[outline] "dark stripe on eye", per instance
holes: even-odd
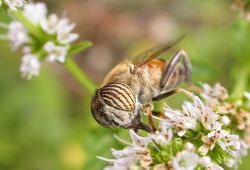
[[[113,92],[115,91],[109,91],[109,93],[101,93],[101,95],[105,101],[105,99],[107,100],[108,98],[109,102],[107,102],[111,105],[109,106],[115,107],[114,104],[117,106],[116,108],[122,110],[128,110],[126,104],[125,102],[124,104],[124,101],[120,99],[120,97],[115,93]],[[114,103],[115,104],[111,103],[110,101],[111,99]]]
[[[101,89],[100,92],[101,97],[105,100],[107,104],[118,109],[124,110],[126,111],[130,111],[134,110],[135,106],[134,107],[135,101],[134,93],[130,86],[129,85],[119,82],[114,82],[109,84],[108,84]]]
[[[126,104],[127,109],[133,110],[134,106],[134,100],[131,98],[130,97],[127,93],[126,91],[120,92],[118,89],[109,87],[110,88],[106,88],[102,91],[108,93],[112,91],[114,91],[120,95],[118,96],[120,96],[124,99],[126,100]],[[129,98],[130,100],[130,101],[128,100]],[[129,106],[127,106],[128,103]]]
[[[134,99],[134,95],[133,97],[134,92],[131,88],[131,87],[123,83],[117,82],[119,83],[115,83],[111,85],[114,87],[116,87],[125,91],[126,91],[126,92],[130,97],[130,98]]]
[[[115,99],[117,98],[115,98],[109,94],[104,94],[106,93],[102,94],[101,95],[101,96],[105,102],[109,105],[113,107],[121,109],[119,108],[123,108],[123,106],[119,104],[117,100]]]

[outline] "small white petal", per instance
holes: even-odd
[[[136,161],[135,160],[135,159],[132,155],[131,157],[127,157],[118,159],[115,161],[114,166],[118,168],[118,167],[122,169],[123,168],[127,168]]]
[[[61,63],[64,63],[65,62],[68,49],[67,47],[61,46],[57,46],[52,42],[47,42],[44,46],[45,51],[48,53],[47,60],[47,61],[52,62],[57,61]]]
[[[30,79],[34,76],[38,76],[39,74],[40,69],[40,65],[41,65],[37,57],[31,54],[27,54],[23,56],[21,60],[20,71],[22,74],[22,76],[28,79]]]
[[[227,159],[227,161],[225,163],[226,166],[231,168],[231,166],[232,168],[235,163],[235,160],[233,159]]]
[[[58,18],[56,14],[51,14],[48,18],[47,20],[47,18],[43,18],[40,23],[41,27],[45,32],[49,34],[53,34],[56,33],[58,25]]]
[[[199,163],[203,165],[204,167],[208,167],[212,166],[211,158],[207,156],[204,156],[200,158]]]
[[[182,130],[177,133],[179,137],[181,137],[185,135],[186,131],[184,130]]]
[[[57,25],[57,37],[58,41],[62,44],[68,44],[74,42],[77,38],[78,40],[79,35],[75,33],[71,33],[75,26],[75,24],[70,24],[68,18],[63,18],[61,19],[60,19]]]
[[[23,0],[3,0],[4,3],[8,6],[10,10],[12,10],[16,11],[18,7],[19,8],[20,8],[24,5],[25,1]],[[1,0],[0,2],[0,7],[1,5]]]
[[[212,129],[210,130],[219,131],[221,130],[221,126],[223,126],[218,122],[217,121],[212,124]]]
[[[13,50],[15,50],[20,47],[27,42],[28,42],[28,38],[29,39],[27,34],[27,30],[25,28],[20,22],[14,21],[9,24],[7,36],[11,44]]]
[[[223,168],[217,164],[214,164],[211,170],[224,170],[224,168]]]
[[[131,138],[133,142],[133,144],[143,146],[147,145],[149,141],[149,138],[145,138],[140,136],[133,131],[135,130],[130,129],[129,132]]]
[[[23,14],[28,20],[34,24],[38,24],[45,18],[46,18],[47,11],[47,7],[46,7],[45,3],[29,3],[25,5],[24,8]]]
[[[194,153],[187,151],[184,150],[184,151],[177,153],[176,157],[175,157],[172,159],[173,169],[180,170],[192,170],[197,166],[199,159],[198,155],[197,155]]]
[[[205,145],[201,145],[203,146],[199,147],[198,151],[202,156],[203,154],[203,156],[207,154],[209,150],[209,146]]]
[[[110,159],[99,156],[97,156],[98,159],[111,163],[115,162],[117,160],[113,159]]]
[[[217,82],[214,86],[214,87],[209,86],[211,85],[205,84],[202,85],[203,91],[201,94],[201,97],[202,95],[203,99],[205,99],[209,106],[214,107],[218,106],[220,103],[222,101],[228,98],[228,94],[227,90],[218,83]]]
[[[137,153],[139,153],[145,151],[145,148],[141,147],[133,146],[128,146],[130,147],[126,147],[122,150],[118,150],[112,149],[111,148],[112,154],[115,158],[120,158],[129,156],[134,155]]]
[[[73,42],[79,38],[79,35],[75,33],[69,33],[62,30],[63,31],[59,31],[58,34],[58,41],[63,44],[68,44]]]
[[[186,144],[185,142],[184,148],[188,151],[194,151],[195,148],[193,144],[189,142],[187,142]]]
[[[222,116],[221,120],[221,124],[222,123],[225,125],[229,125],[230,121],[230,119],[226,116]]]

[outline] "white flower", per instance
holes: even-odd
[[[164,113],[166,117],[167,118],[160,121],[168,128],[174,128],[177,132],[177,133],[180,137],[184,135],[188,129],[196,130],[197,124],[198,122],[202,123],[202,124],[206,129],[211,130],[214,125],[218,119],[219,115],[215,114],[210,107],[206,106],[200,99],[199,97],[191,94],[189,94],[190,98],[191,96],[193,100],[192,104],[191,102],[185,102],[182,106],[182,111],[176,110],[174,110],[168,106],[164,106]]]
[[[132,144],[130,144],[122,150],[118,150],[112,149],[112,154],[115,159],[108,159],[100,157],[98,157],[98,158],[108,162],[112,165],[105,168],[105,169],[110,170],[126,170],[130,168],[128,167],[135,166],[139,161],[139,166],[145,169],[152,163],[152,159],[148,150],[146,146],[151,139],[148,137],[145,138],[138,135],[132,130],[129,131],[132,141]]]
[[[216,121],[218,119],[218,115],[214,113],[210,107],[205,105],[198,96],[192,95],[193,103],[194,104],[190,104],[189,109],[188,109],[190,113],[195,113],[196,116],[198,120],[202,122],[203,125],[206,129],[211,130],[213,125]]]
[[[14,10],[14,11],[18,9],[16,8],[20,8],[25,4],[25,0],[4,0],[4,4],[5,2],[6,6],[7,4],[10,10]]]
[[[76,24],[70,23],[68,18],[64,17],[61,19],[55,14],[47,15],[47,8],[45,3],[35,3],[31,2],[26,4],[22,10],[23,16],[29,21],[32,26],[32,30],[25,28],[26,25],[24,25],[20,22],[15,21],[10,23],[8,27],[8,32],[6,37],[10,42],[12,49],[15,50],[20,47],[25,55],[30,55],[31,53],[40,55],[39,58],[41,61],[46,60],[49,62],[56,62],[64,63],[72,42],[78,38],[78,34],[72,32]],[[35,72],[27,71],[27,67],[22,66],[26,64],[22,64],[21,69],[23,74],[30,79],[34,75],[38,75],[39,69],[37,68]],[[0,2],[9,3],[20,5],[25,0],[0,0]],[[37,61],[37,67],[40,67],[40,63]],[[4,24],[0,24],[1,28],[5,26]]]
[[[41,65],[37,57],[31,54],[27,54],[23,56],[21,60],[20,71],[22,74],[22,76],[28,79],[30,79],[34,76],[38,76],[39,74],[40,69],[40,65]]]
[[[240,139],[238,135],[231,134],[227,131],[223,130],[221,132],[220,139],[218,141],[218,145],[225,151],[234,157],[236,156],[238,151],[240,150],[241,144]]]
[[[64,46],[57,46],[52,42],[47,42],[44,47],[45,51],[48,53],[47,60],[48,61],[52,62],[57,61],[63,63],[65,62],[66,57],[68,48]]]
[[[202,138],[201,139],[204,144],[203,145],[199,147],[198,151],[202,156],[206,155],[209,150],[213,150],[217,141],[221,138],[221,125],[218,122],[214,123],[214,124],[212,128],[213,132],[212,130],[211,132],[206,135],[208,136],[202,136]]]
[[[187,151],[183,150],[185,151],[179,152],[177,153],[176,158],[175,156],[172,160],[172,165],[174,170],[191,170],[195,169],[195,168],[197,165],[199,161],[199,158],[197,154]]]
[[[231,126],[231,119],[237,122],[240,122],[246,119],[247,112],[243,113],[240,109],[241,105],[237,106],[237,114],[226,115],[217,113],[212,111],[212,106],[204,104],[200,98],[187,91],[182,90],[188,97],[192,98],[192,102],[184,102],[182,105],[182,109],[176,110],[168,106],[164,106],[164,114],[159,118],[154,116],[155,119],[159,121],[160,128],[157,132],[149,133],[147,137],[141,137],[130,129],[130,135],[132,139],[132,144],[130,144],[122,150],[116,150],[112,149],[112,154],[115,158],[108,168],[111,169],[154,169],[192,170],[197,167],[209,170],[223,170],[222,166],[225,167],[232,167],[239,161],[242,156],[247,154],[248,145],[237,135],[230,132],[238,131],[237,126]],[[227,102],[221,101],[228,97],[225,91],[221,90],[221,86],[217,85],[216,90],[214,90],[219,92],[212,95],[218,102],[216,109]],[[162,160],[162,157],[157,158],[157,154],[153,159],[150,154],[150,150],[153,157],[154,155],[162,151],[166,151],[170,154],[166,160]],[[249,131],[247,131],[248,123],[241,129],[245,133],[243,137],[247,139]],[[215,160],[211,155],[221,154],[219,160]],[[176,139],[180,140],[181,142],[177,144],[171,143]],[[170,149],[175,148],[174,153]],[[170,144],[174,144],[169,148],[168,148]],[[151,145],[147,144],[152,141]],[[248,118],[247,121],[241,123],[248,122]]]
[[[191,129],[195,130],[196,128],[197,121],[195,117],[195,116],[188,115],[178,110],[174,110],[168,106],[165,106],[164,109],[164,113],[167,118],[161,120],[161,124],[167,128],[174,128],[180,137],[186,134],[186,130]],[[185,107],[184,105],[183,107]]]
[[[75,28],[75,24],[70,24],[68,18],[62,18],[59,22],[57,26],[57,38],[60,43],[64,44],[68,44],[74,42],[79,36],[79,35],[75,33],[71,33],[74,28]]]
[[[27,30],[24,27],[20,22],[14,21],[9,24],[7,36],[11,44],[13,50],[15,50],[19,47],[21,46],[28,41],[29,38],[27,34]]]
[[[47,20],[47,18],[43,18],[40,23],[42,28],[45,32],[49,34],[53,34],[56,33],[58,25],[58,20],[59,22],[57,15],[55,14],[51,14],[48,18]]]
[[[24,10],[23,13],[26,18],[31,22],[34,24],[39,24],[45,17],[46,19],[47,9],[47,8],[45,4],[43,3],[28,3],[28,4],[24,6]]]
[[[203,91],[201,94],[202,97],[206,100],[208,104],[212,107],[218,106],[220,101],[222,101],[228,98],[228,94],[227,90],[218,83],[216,83],[214,87],[209,86],[211,85],[205,84],[202,85]]]
[[[221,123],[225,125],[229,125],[231,121],[230,120],[227,116],[222,116],[221,119]]]
[[[49,34],[53,34],[56,33],[58,42],[62,44],[68,44],[73,42],[80,36],[77,34],[72,32],[75,27],[75,25],[74,23],[70,23],[69,19],[65,17],[59,20],[57,16],[54,13],[47,18],[43,18],[40,23],[43,30]]]
[[[150,132],[149,137],[153,140],[158,144],[162,145],[163,146],[168,143],[172,140],[173,134],[172,129],[166,128],[162,122],[160,122],[160,131],[156,131],[155,133],[151,133]]]
[[[206,110],[203,112],[202,117],[202,121],[203,125],[206,129],[211,130],[214,124],[218,119],[219,116],[213,112],[212,111],[209,107],[206,107]]]

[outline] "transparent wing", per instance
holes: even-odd
[[[131,59],[133,63],[136,67],[140,67],[151,61],[170,49],[182,40],[185,36],[184,34],[177,39],[173,41],[166,44],[155,47],[154,47],[143,52],[131,58]]]

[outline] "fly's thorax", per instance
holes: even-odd
[[[140,103],[144,104],[149,103],[151,102],[153,97],[154,91],[153,89],[155,88],[152,82],[152,78],[150,74],[148,72],[147,68],[141,68],[139,72],[137,72],[137,75],[130,79],[134,79],[131,82],[131,86],[135,89],[137,96],[138,99]]]
[[[115,66],[107,75],[104,79],[103,84],[102,82],[102,86],[104,86],[110,83],[120,81],[125,82],[129,79],[131,75],[130,74],[131,66],[130,66],[131,64],[127,61],[125,61]]]
[[[98,90],[97,91],[92,101],[92,104],[95,103],[92,108],[92,113],[96,120],[102,125],[106,127],[125,127],[130,124],[137,115],[138,113],[138,103],[133,89],[128,85],[124,83],[120,82],[113,82],[104,86]],[[98,105],[97,107],[94,105]]]

